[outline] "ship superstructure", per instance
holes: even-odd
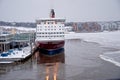
[[[50,18],[43,19],[37,20],[36,21],[37,26],[36,29],[36,41],[35,39],[36,43],[36,46],[42,49],[52,50],[53,49],[58,49],[64,46],[64,42],[65,36],[64,37],[65,28],[65,24],[64,26],[65,20],[66,19],[59,18],[55,18],[55,14],[54,9],[51,9],[50,16]]]

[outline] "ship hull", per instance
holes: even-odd
[[[54,41],[42,42],[40,41],[36,43],[38,48],[43,49],[49,50],[56,49],[64,47],[65,41]]]
[[[64,51],[64,48],[60,48],[58,49],[47,50],[45,49],[39,49],[39,52],[46,55],[52,55],[50,56],[59,54]]]
[[[37,47],[38,48],[41,53],[42,51],[42,54],[49,55],[54,55],[59,54],[62,50],[63,52],[63,46],[64,48],[65,41],[64,40],[62,41],[50,41],[42,42],[44,41],[39,41],[36,43]]]

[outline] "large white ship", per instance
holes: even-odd
[[[55,50],[59,52],[59,50],[62,50],[60,49],[64,47],[65,40],[64,42],[65,38],[65,34],[64,36],[65,32],[64,34],[65,30],[65,26],[64,22],[65,24],[65,19],[59,18],[55,18],[55,14],[54,9],[51,9],[50,16],[50,18],[43,19],[37,20],[36,21],[37,26],[36,29],[36,38],[35,43],[36,41],[36,47],[38,47],[38,48],[46,50],[51,53],[55,51]]]

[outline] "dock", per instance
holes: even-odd
[[[0,41],[0,63],[13,63],[19,61],[24,61],[32,55],[32,48],[35,37],[35,36],[34,32],[19,32],[13,29],[11,34],[10,32],[4,30],[4,28],[3,30],[1,26]]]
[[[19,61],[23,61],[27,58],[28,58],[32,55],[31,51],[31,47],[29,46],[27,47],[26,47],[19,49],[12,49],[6,52],[3,52],[0,56],[0,63],[11,63]]]

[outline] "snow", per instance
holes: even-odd
[[[85,41],[91,42],[95,42],[107,47],[111,47],[118,48],[119,47],[120,49],[120,44],[119,46],[120,40],[120,31],[116,31],[112,32],[104,32],[90,33],[78,33],[66,34],[65,38],[68,39],[83,39]]]
[[[108,32],[110,31],[106,31],[104,32],[90,33],[75,33],[67,34],[65,35],[65,39],[81,39],[85,41],[91,42],[95,42],[100,44],[101,46],[114,48],[119,49],[120,49],[120,31],[116,31]],[[115,51],[113,52],[106,52],[101,55],[99,55],[100,58],[104,60],[112,63],[115,64],[115,65],[120,67],[120,51]]]
[[[100,58],[104,60],[112,63],[115,64],[115,65],[120,67],[120,51],[115,51],[113,52],[107,52],[102,55],[99,56]]]
[[[0,54],[0,59],[4,59],[2,60],[6,59],[4,60],[9,59],[23,59],[30,55],[31,54],[30,49],[31,51],[30,46],[27,47],[22,48],[22,50],[14,49],[13,48],[13,52],[11,52],[11,54],[7,56],[2,57]],[[11,63],[13,61],[0,61],[0,63]],[[5,53],[4,51],[3,53]]]
[[[24,27],[20,27],[8,26],[0,26],[1,27],[3,27],[7,29],[10,28],[8,29],[14,28],[20,30],[31,31],[35,31],[36,29],[37,28],[32,28]]]

